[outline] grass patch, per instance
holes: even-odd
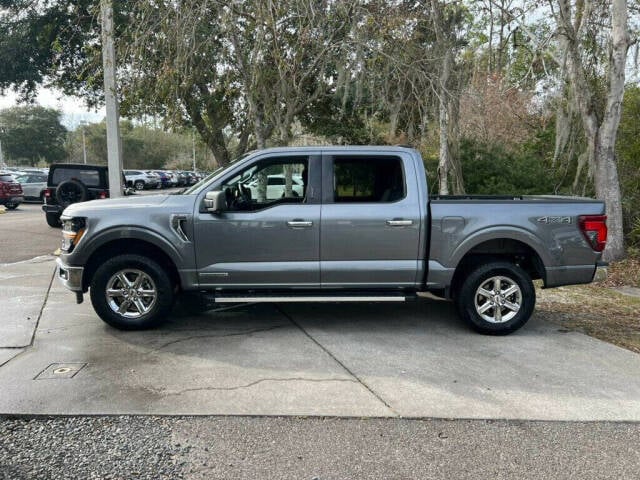
[[[562,287],[543,291],[537,281],[537,313],[543,318],[567,329],[576,330],[640,354],[640,297],[622,294],[619,290],[623,287],[640,288],[640,256],[637,251],[630,250],[630,254],[627,259],[611,264],[608,269],[608,279],[603,283]]]
[[[629,283],[617,283],[614,276],[613,283],[605,284],[601,283],[581,286],[572,286],[543,290],[537,287],[537,313],[544,319],[572,330],[576,330],[635,352],[640,354],[640,298],[622,294],[616,291],[614,287],[618,287]],[[620,277],[619,281],[623,281],[624,277]],[[637,279],[638,270],[635,274]],[[639,286],[635,284],[630,286]]]
[[[613,263],[608,267],[608,279],[600,285],[607,287],[611,287],[615,288],[623,286],[632,286],[640,289],[640,255],[635,255],[621,261]]]

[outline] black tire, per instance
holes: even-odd
[[[512,333],[522,327],[530,318],[534,310],[536,298],[535,289],[529,275],[520,267],[510,262],[496,261],[479,266],[467,275],[462,284],[455,299],[459,314],[472,328],[481,333],[491,335],[504,335]],[[494,296],[499,288],[500,293]],[[506,296],[510,290],[515,290]]]
[[[60,183],[56,189],[56,198],[59,205],[66,207],[74,203],[82,202],[86,200],[88,195],[87,187],[81,182],[77,180],[71,179]]]
[[[53,213],[49,213],[48,211],[45,215],[46,217],[46,221],[49,226],[53,228],[61,228],[62,224],[60,219],[60,215]]]
[[[5,206],[7,210],[15,210],[18,206],[20,204],[16,203],[6,203]]]
[[[145,188],[145,184],[144,181],[139,180],[134,183],[134,188],[139,191],[144,189]]]
[[[141,330],[156,327],[162,324],[173,305],[174,299],[173,285],[166,270],[154,260],[145,256],[132,254],[123,254],[109,259],[98,268],[94,274],[90,284],[90,296],[93,307],[103,321],[115,328],[122,330]],[[124,314],[116,312],[114,308],[122,305],[127,301],[121,296],[113,296],[108,299],[107,290],[108,286],[114,291],[118,290],[121,283],[116,279],[116,275],[123,272],[127,275],[134,275],[130,272],[142,272],[152,281],[141,286],[142,290],[149,291],[155,290],[154,300],[142,305],[150,309],[141,313],[139,308],[131,302],[127,304]],[[136,280],[136,276],[130,276],[127,280]]]

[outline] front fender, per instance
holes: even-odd
[[[127,239],[133,239],[147,242],[157,247],[165,253],[172,261],[176,265],[183,266],[187,268],[193,263],[191,252],[191,243],[186,244],[179,248],[167,238],[154,231],[143,227],[135,226],[119,226],[110,228],[84,239],[86,243],[82,242],[74,252],[68,256],[67,260],[69,264],[76,265],[84,265],[89,259],[91,255],[103,246],[113,241]]]

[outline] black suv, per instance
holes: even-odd
[[[44,195],[45,203],[42,208],[46,215],[46,221],[50,227],[61,227],[60,217],[64,209],[72,203],[82,202],[92,200],[109,198],[108,177],[108,170],[106,166],[101,166],[82,164],[51,164],[49,171],[47,185]],[[124,186],[125,180],[123,175],[122,180]]]

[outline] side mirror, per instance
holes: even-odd
[[[222,191],[215,190],[217,191],[211,191],[206,193],[204,201],[205,207],[208,212],[213,213],[219,213],[223,211],[227,210],[226,192]]]

